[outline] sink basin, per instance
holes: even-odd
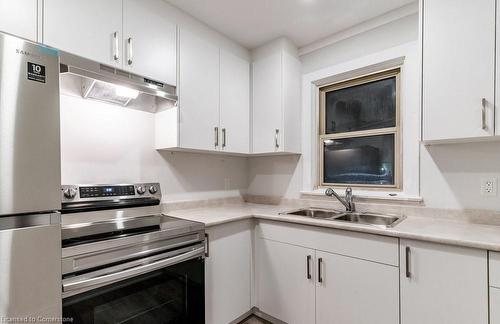
[[[345,212],[342,212],[334,210],[327,209],[313,208],[304,208],[302,209],[301,209],[289,212],[282,213],[282,214],[293,215],[304,216],[308,217],[313,218],[327,219],[336,217],[345,214]]]
[[[404,216],[385,215],[372,213],[367,213],[349,212],[327,209],[316,208],[312,207],[313,208],[305,208],[282,213],[280,214],[303,216],[311,218],[323,219],[331,221],[349,222],[355,224],[370,225],[378,227],[387,228],[393,227],[399,223],[404,219]]]
[[[353,212],[355,213],[346,213],[340,216],[333,219],[335,221],[342,221],[361,224],[372,225],[386,228],[393,227],[398,223],[403,220],[403,217],[376,214],[366,213],[359,213]]]

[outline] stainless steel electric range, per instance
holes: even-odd
[[[63,294],[63,318],[72,318],[75,323],[204,323],[204,268],[205,236],[203,224],[161,215],[161,192],[159,183],[141,183],[135,184],[101,185],[66,185],[62,187],[62,272]]]

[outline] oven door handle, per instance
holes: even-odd
[[[106,284],[126,279],[143,274],[185,261],[198,257],[203,256],[205,251],[204,246],[191,251],[178,255],[147,264],[142,265],[117,272],[104,275],[92,278],[83,279],[78,281],[78,277],[70,279],[66,282],[63,281],[63,293],[86,288],[93,286]]]

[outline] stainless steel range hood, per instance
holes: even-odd
[[[175,104],[178,99],[176,92],[176,87],[165,83],[154,80],[106,65],[78,56],[65,52],[61,52],[60,57],[60,74],[65,75],[78,76],[81,80],[81,93],[84,98],[91,98],[125,106],[127,106],[133,98],[139,94],[145,94],[153,97],[167,99]],[[127,95],[127,93],[132,92],[132,95]],[[125,95],[121,94],[125,92]]]

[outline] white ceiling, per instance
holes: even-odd
[[[415,1],[416,0],[165,0],[168,2],[198,19],[247,48],[252,49],[280,36],[288,36],[299,48],[363,22]]]

